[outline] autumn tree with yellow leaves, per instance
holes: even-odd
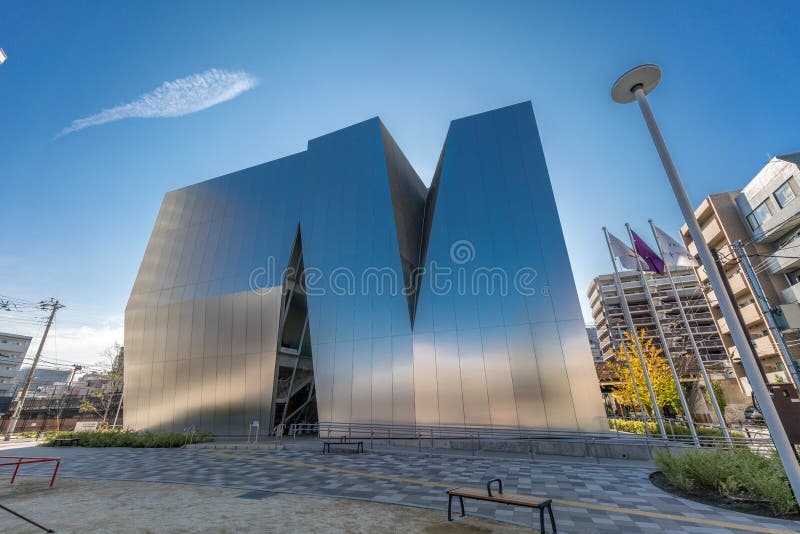
[[[616,360],[609,363],[609,370],[619,381],[614,387],[612,394],[619,403],[632,411],[640,410],[636,394],[637,390],[645,411],[649,414],[653,414],[652,404],[640,359],[636,349],[633,337],[629,332],[625,331],[625,339],[619,346]],[[661,348],[655,345],[653,339],[645,338],[645,331],[643,328],[638,335],[639,342],[659,407],[671,406],[678,414],[682,413],[678,392],[670,370],[668,362]],[[635,382],[631,380],[631,373],[627,361],[631,365]]]

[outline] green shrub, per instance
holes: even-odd
[[[186,435],[182,433],[161,431],[151,432],[136,432],[132,430],[105,430],[89,432],[61,432],[52,434],[41,445],[46,446],[54,446],[57,438],[78,438],[80,446],[89,447],[126,447],[167,448],[183,446],[186,442]],[[192,442],[209,442],[214,440],[213,434],[207,432],[203,432],[195,435]]]
[[[689,451],[674,456],[664,452],[656,452],[655,463],[669,481],[675,486],[685,491],[715,491],[724,496],[764,501],[768,503],[776,515],[784,515],[798,512],[797,504],[779,459],[776,455],[762,456],[745,448],[730,450]]]
[[[645,422],[636,420],[609,419],[609,428],[619,431],[638,434],[645,434]],[[668,434],[679,436],[690,436],[690,432],[687,425],[679,423],[671,423],[665,422],[665,427]],[[699,437],[723,437],[722,430],[718,428],[702,426],[694,426]],[[648,421],[647,428],[650,434],[657,435],[660,433],[656,422]],[[741,438],[745,436],[741,432],[730,430],[730,436]]]

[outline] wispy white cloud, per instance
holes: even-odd
[[[75,120],[57,135],[60,136],[90,127],[129,118],[145,118],[176,117],[200,111],[232,99],[256,86],[258,82],[256,78],[242,70],[234,72],[216,69],[211,69],[204,72],[175,80],[164,82],[161,86],[131,102],[103,110],[96,114]]]

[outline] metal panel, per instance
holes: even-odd
[[[531,326],[532,337],[537,358],[537,363],[542,391],[545,401],[545,411],[550,429],[566,430],[576,429],[577,425],[575,410],[572,401],[572,396],[564,362],[564,356],[558,334],[556,323],[538,323]]]
[[[605,431],[608,427],[605,411],[599,389],[576,389],[581,387],[596,378],[596,373],[590,351],[586,334],[585,326],[582,320],[558,322],[559,335],[564,355],[564,360],[569,379],[572,398],[577,418],[578,430],[593,432]]]
[[[219,299],[218,352],[219,357],[232,355],[232,347],[233,325],[234,321],[233,314],[233,307],[234,295],[228,294],[222,294]]]
[[[244,416],[245,424],[248,425],[254,420],[258,420],[266,429],[268,422],[262,418],[261,379],[261,354],[247,354],[245,358],[244,375],[241,382],[233,380],[233,387],[238,387],[243,384],[244,404]]]
[[[163,369],[163,384],[161,406],[161,414],[159,422],[159,426],[164,429],[172,429],[175,422],[174,418],[176,395],[176,384],[177,362],[176,360],[165,361]]]
[[[186,300],[176,305],[179,309],[178,343],[177,344],[177,358],[182,360],[189,359],[191,352],[192,324],[193,314],[193,300]]]
[[[367,339],[359,339],[354,342],[353,349],[352,378],[352,395],[351,422],[368,423],[372,422],[372,342],[368,337]]]
[[[189,371],[189,378],[187,410],[187,426],[192,426],[198,428],[209,429],[210,427],[202,425],[202,418],[204,383],[204,362],[202,353],[191,355],[188,371]]]
[[[507,342],[518,417],[520,426],[524,428],[548,428],[545,406],[545,400],[541,389],[540,378],[529,324],[506,326]]]
[[[178,339],[180,331],[180,312],[181,308],[179,303],[171,303],[166,306],[167,310],[166,332],[165,351],[165,360],[176,360],[178,357]]]
[[[210,297],[205,302],[205,322],[203,348],[204,359],[215,358],[219,355],[219,348],[218,344],[219,334],[219,321],[220,297]]]
[[[372,413],[373,421],[388,423],[392,421],[393,378],[392,369],[392,350],[391,337],[373,339],[372,348],[372,391],[376,393],[372,395]],[[317,373],[317,366],[321,360],[315,350],[315,377]]]
[[[183,359],[175,362],[176,366],[175,373],[174,408],[172,429],[183,429],[189,426],[188,421],[189,381],[189,365],[190,363],[188,359]]]
[[[266,352],[261,352],[260,359],[260,374],[261,378],[259,407],[260,405],[260,420],[265,426],[269,424],[268,419],[271,412],[273,398],[276,361],[276,351]]]
[[[246,343],[245,352],[249,354],[255,354],[261,351],[262,314],[261,309],[261,298],[255,292],[246,292]]]
[[[477,328],[470,330],[457,332],[462,387],[464,393],[463,398],[465,418],[465,423],[470,426],[491,425],[490,413],[480,332]]]
[[[410,425],[415,423],[414,391],[414,374],[412,354],[413,347],[411,335],[405,336],[392,336],[392,356],[393,384],[392,390],[393,406],[393,424]]]
[[[224,435],[241,434],[240,430],[232,428],[231,417],[231,372],[232,358],[229,356],[220,355],[216,360],[215,394],[214,411],[214,424],[215,428],[220,429],[220,433]]]
[[[435,354],[439,415],[440,423],[444,425],[463,425],[465,421],[459,356],[457,335],[455,331],[436,333],[435,340]]]
[[[243,354],[232,356],[229,378],[230,384],[230,400],[229,404],[230,418],[230,425],[233,434],[246,434],[248,426],[246,419],[247,399],[246,378],[248,358]]]
[[[353,367],[353,341],[347,341],[345,342],[338,342],[335,344],[332,405],[331,420],[339,422],[350,422],[351,412],[351,399]]]
[[[247,349],[247,293],[243,292],[233,295],[233,322],[232,326],[231,353],[234,355],[244,355]]]
[[[439,415],[435,339],[433,334],[415,334],[413,338],[414,403],[417,424],[434,425],[439,424]]]
[[[481,328],[482,348],[483,352],[487,387],[492,424],[502,426],[518,426],[519,422],[517,414],[517,407],[515,401],[513,383],[504,327]]]
[[[165,366],[164,362],[154,362],[150,368],[151,374],[149,405],[147,416],[147,425],[154,428],[158,429],[162,428],[163,416],[163,406],[164,378]]]
[[[314,357],[315,361],[314,370],[314,375],[319,418],[320,422],[332,422],[332,410],[334,399],[334,365],[335,343],[328,343],[318,345],[314,347]]]
[[[214,432],[223,432],[223,429],[216,426],[215,416],[217,385],[217,356],[216,355],[203,359],[202,374],[202,380],[200,406],[200,428],[205,429],[214,429]]]

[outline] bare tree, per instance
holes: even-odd
[[[95,365],[103,370],[97,374],[99,380],[103,382],[101,390],[93,392],[83,399],[79,408],[79,413],[89,413],[101,418],[101,426],[106,426],[112,408],[116,402],[120,402],[120,395],[123,384],[124,348],[118,343],[105,349],[102,354],[102,360]]]

